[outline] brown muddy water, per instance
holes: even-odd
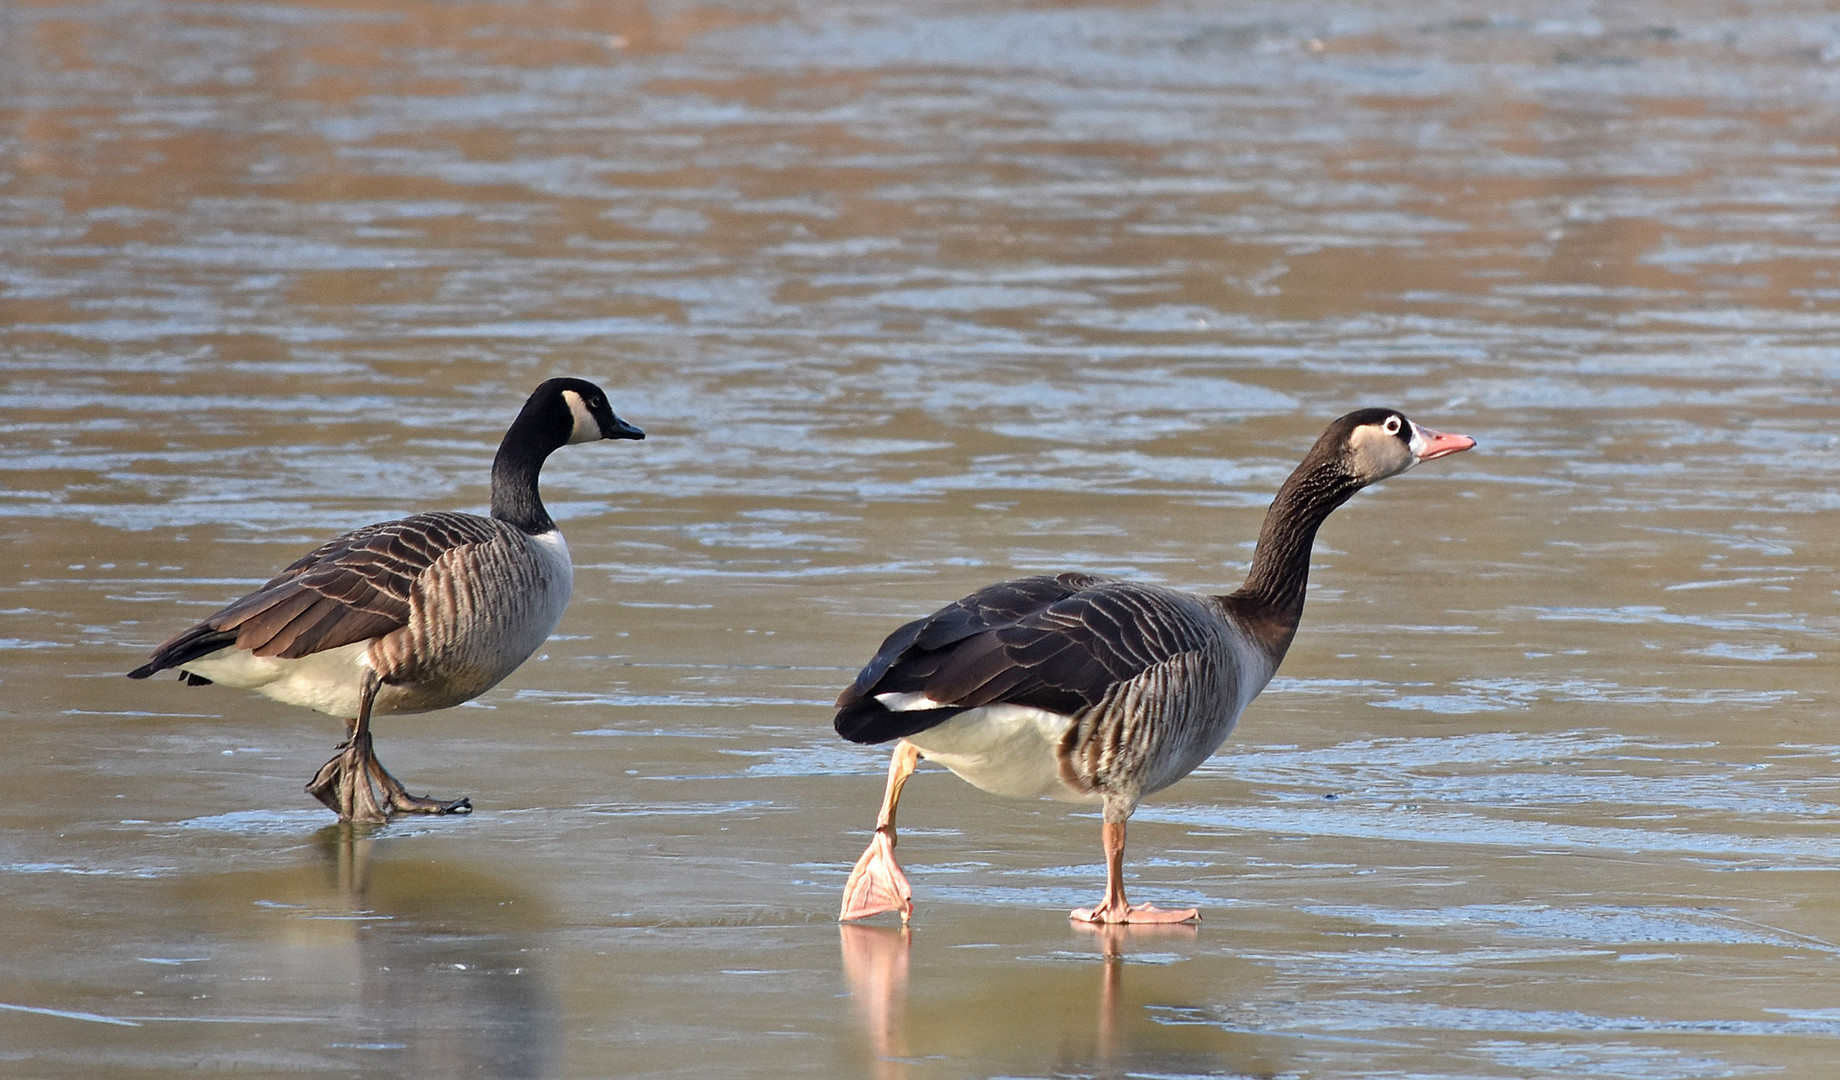
[[[1115,3],[178,3],[15,3],[0,7],[0,535],[0,1072],[8,1076],[971,1077],[1815,1077],[1840,1058],[1840,217],[1840,19],[1816,3]],[[1098,819],[1085,809],[998,801],[935,769],[908,786],[901,849],[918,891],[914,927],[835,925],[840,885],[874,818],[886,753],[837,741],[826,706],[891,626],[1003,575],[1080,567],[1197,588],[1237,584],[1270,493],[1330,417],[1377,403],[1482,443],[1361,495],[1324,529],[1299,643],[1221,755],[1138,812],[1131,835],[1132,898],[1203,908],[1199,928],[1097,935],[1066,920],[1099,889]],[[481,509],[493,444],[531,386],[562,372],[598,379],[649,440],[564,449],[545,486],[578,563],[575,601],[552,643],[474,705],[379,723],[379,751],[413,789],[474,797],[475,815],[342,830],[300,788],[338,738],[338,721],[225,689],[123,679],[151,646],[337,531],[422,508]]]

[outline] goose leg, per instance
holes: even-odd
[[[857,861],[845,885],[840,921],[849,921],[888,911],[899,911],[905,924],[912,915],[911,888],[894,855],[896,807],[904,785],[916,767],[920,756],[917,748],[904,740],[898,743],[892,755],[886,789],[873,836],[868,848]]]
[[[1133,906],[1126,901],[1123,874],[1123,859],[1126,831],[1125,822],[1105,821],[1102,827],[1102,840],[1107,866],[1107,884],[1104,896],[1097,908],[1072,910],[1070,917],[1075,920],[1096,923],[1165,923],[1198,922],[1201,916],[1197,909],[1163,910],[1146,903]]]
[[[360,693],[358,717],[348,723],[348,736],[338,753],[323,765],[304,789],[346,821],[377,823],[387,820],[387,813],[378,803],[370,782],[370,768],[375,759],[368,727],[373,700],[380,684],[375,674],[367,672]]]

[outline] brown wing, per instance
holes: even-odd
[[[296,658],[377,637],[404,626],[410,617],[412,591],[417,578],[446,552],[498,538],[510,527],[488,518],[440,511],[361,528],[321,545],[252,593],[236,601],[161,646],[131,677],[144,677],[232,645],[264,657]]]
[[[1020,704],[1069,716],[1100,703],[1115,686],[1176,655],[1208,647],[1214,630],[1190,598],[1168,590],[1084,574],[1018,579],[987,587],[927,617],[897,629],[839,699],[836,729],[848,740],[865,743],[881,742],[921,732],[967,709],[998,703]],[[916,710],[888,710],[875,698],[888,693],[922,693],[948,707]]]

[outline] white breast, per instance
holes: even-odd
[[[532,549],[548,566],[544,578],[552,584],[539,604],[537,621],[543,624],[542,635],[531,648],[531,652],[543,643],[559,622],[570,600],[573,580],[572,560],[565,540],[559,529],[553,529],[548,532],[532,537]]]

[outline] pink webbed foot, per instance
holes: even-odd
[[[1200,922],[1199,909],[1169,910],[1160,909],[1150,904],[1129,905],[1121,903],[1102,902],[1099,907],[1070,911],[1070,918],[1080,922],[1099,924],[1171,924]]]
[[[878,829],[864,853],[857,861],[845,885],[843,901],[839,917],[840,921],[850,921],[889,911],[899,911],[905,924],[912,915],[911,888],[894,855],[893,842],[885,831]]]
[[[1198,909],[1164,910],[1149,904],[1130,905],[1126,899],[1123,866],[1126,826],[1123,819],[1129,815],[1131,805],[1126,805],[1116,819],[1111,819],[1115,808],[1108,803],[1107,819],[1102,828],[1102,843],[1106,858],[1107,884],[1100,905],[1089,909],[1076,909],[1070,913],[1070,918],[1077,921],[1098,924],[1170,924],[1200,921]]]

